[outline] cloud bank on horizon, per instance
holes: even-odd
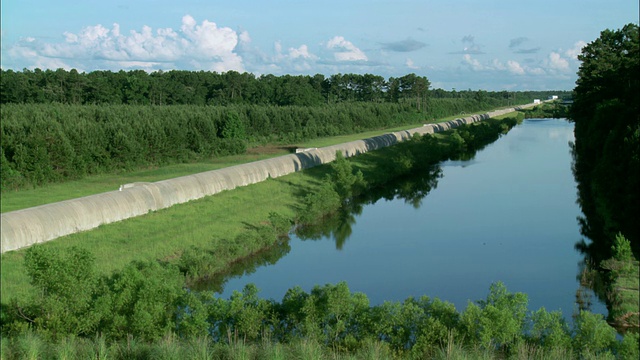
[[[433,88],[503,90],[569,90],[574,87],[581,48],[598,37],[601,30],[621,28],[624,24],[637,21],[628,11],[638,12],[638,1],[612,0],[597,8],[588,9],[595,4],[569,1],[574,6],[561,6],[545,0],[535,7],[517,6],[503,0],[480,4],[459,0],[444,2],[409,0],[395,2],[354,0],[346,4],[333,0],[312,4],[291,0],[273,1],[270,7],[255,0],[248,0],[233,4],[187,0],[179,6],[167,1],[141,0],[135,4],[120,2],[111,6],[90,0],[88,6],[69,13],[52,11],[44,0],[3,3],[1,64],[3,69],[75,69],[86,72],[97,70],[189,70],[250,72],[257,75],[367,73],[389,77],[415,73],[430,79]],[[101,25],[110,21],[110,26]]]

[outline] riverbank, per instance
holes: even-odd
[[[608,301],[609,312],[608,321],[621,332],[632,331],[638,332],[640,328],[640,269],[639,262],[635,259],[632,251],[630,242],[622,235],[618,234],[612,247],[613,257],[601,262],[600,266],[605,272],[596,275],[603,277],[606,285],[606,294]]]
[[[293,221],[307,194],[317,192],[320,185],[319,180],[325,177],[329,169],[325,165],[300,172],[223,192],[213,196],[153,212],[144,216],[101,226],[94,230],[75,234],[44,244],[55,250],[63,251],[75,246],[88,249],[97,257],[96,271],[106,274],[122,268],[132,260],[150,260],[175,261],[180,258],[184,250],[192,247],[212,250],[243,238],[255,238],[258,230],[273,212]],[[6,303],[10,297],[22,297],[29,293],[28,279],[22,267],[24,251],[14,251],[2,254],[2,302]],[[251,253],[256,249],[243,248],[241,241],[226,261],[217,262],[219,268],[209,269],[214,272],[223,270],[227,263]],[[355,157],[354,162],[363,161],[363,157]],[[362,165],[364,171],[371,165]]]
[[[495,117],[523,108],[529,108],[533,103],[519,107],[497,110],[482,114],[458,118],[444,123],[426,124],[420,127],[322,148],[310,148],[298,153],[181,177],[156,182],[132,183],[120,185],[118,190],[103,193],[2,214],[2,227],[0,231],[3,252],[19,249],[33,244],[46,242],[63,236],[93,229],[99,226],[132,218],[225,191],[256,183],[313,167],[334,161],[337,151],[347,157],[354,156],[409,140],[415,135],[432,134]]]

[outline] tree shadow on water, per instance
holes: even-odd
[[[337,250],[342,250],[352,233],[352,229],[365,206],[373,204],[382,199],[389,201],[399,199],[417,209],[422,206],[422,200],[428,195],[430,191],[436,188],[438,180],[443,175],[440,165],[435,165],[427,169],[414,174],[401,177],[382,185],[371,188],[363,194],[348,201],[336,212],[327,216],[317,223],[298,226],[295,230],[296,236],[302,240],[312,240],[335,239]]]

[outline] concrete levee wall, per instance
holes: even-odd
[[[5,252],[52,240],[62,236],[95,228],[101,225],[115,222],[211,195],[227,190],[260,182],[333,161],[338,150],[347,158],[396,144],[409,139],[415,134],[428,134],[448,130],[464,124],[469,124],[514,111],[522,107],[494,111],[484,114],[465,117],[438,124],[428,124],[418,128],[390,133],[366,139],[320,148],[306,150],[302,152],[206,172],[150,183],[137,183],[124,185],[118,190],[1,214],[1,252]]]

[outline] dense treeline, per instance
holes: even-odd
[[[640,77],[640,49],[638,24],[629,24],[616,31],[608,30],[602,31],[599,38],[585,46],[578,58],[582,63],[579,70],[570,117],[575,122],[574,171],[578,182],[582,209],[586,217],[583,228],[585,235],[595,242],[601,259],[610,257],[611,242],[619,231],[631,241],[636,255],[640,255],[640,228],[637,214],[640,214]]]
[[[467,112],[488,110],[498,106],[493,102],[479,102],[474,99],[431,99],[426,102],[429,109],[418,113],[411,103],[384,103],[362,102],[334,104],[330,106],[290,106],[254,105],[205,106],[187,105],[165,106],[123,105],[12,104],[5,104],[0,108],[1,124],[1,165],[2,191],[80,178],[87,175],[131,169],[144,166],[153,166],[233,154],[243,153],[247,147],[268,143],[281,143],[290,144],[320,137],[333,136],[420,122],[429,119]]]
[[[497,101],[506,105],[521,104],[537,98],[545,99],[552,94],[559,95],[557,91],[494,92],[465,90],[461,91],[429,90],[430,84],[428,78],[410,74],[396,78],[386,79],[380,76],[369,74],[337,74],[329,77],[319,74],[312,76],[285,76],[262,75],[257,78],[254,74],[231,71],[223,73],[199,71],[185,71],[177,70],[148,73],[142,70],[120,71],[96,71],[88,73],[80,73],[75,70],[25,70],[21,72],[10,70],[0,70],[0,104],[15,103],[24,104],[41,103],[88,104],[173,105],[218,105],[241,104],[291,106],[313,106],[343,102],[411,102],[418,110],[425,109],[427,98],[458,98],[471,99],[480,103]]]
[[[521,110],[525,118],[568,118],[569,106],[557,101],[549,103],[545,103],[529,108]]]
[[[414,113],[407,105],[393,104],[357,103],[318,107],[287,107],[244,105],[219,107],[186,105],[180,106],[84,105],[42,104],[19,105],[7,104],[1,107],[2,165],[3,190],[77,178],[87,175],[133,168],[139,166],[152,166],[239,153],[244,152],[248,144],[275,143],[291,143],[326,136],[332,136],[388,127],[417,121]]]
[[[501,106],[521,104],[559,92],[506,92],[429,90],[429,79],[412,74],[387,80],[375,75],[337,74],[325,79],[324,75],[306,76],[255,76],[251,74],[179,71],[147,73],[143,71],[99,71],[80,74],[76,70],[37,70],[17,72],[0,69],[1,165],[2,191],[80,178],[87,175],[242,153],[250,146],[268,143],[292,143],[327,136],[332,136],[413,123],[454,115],[489,110]]]

